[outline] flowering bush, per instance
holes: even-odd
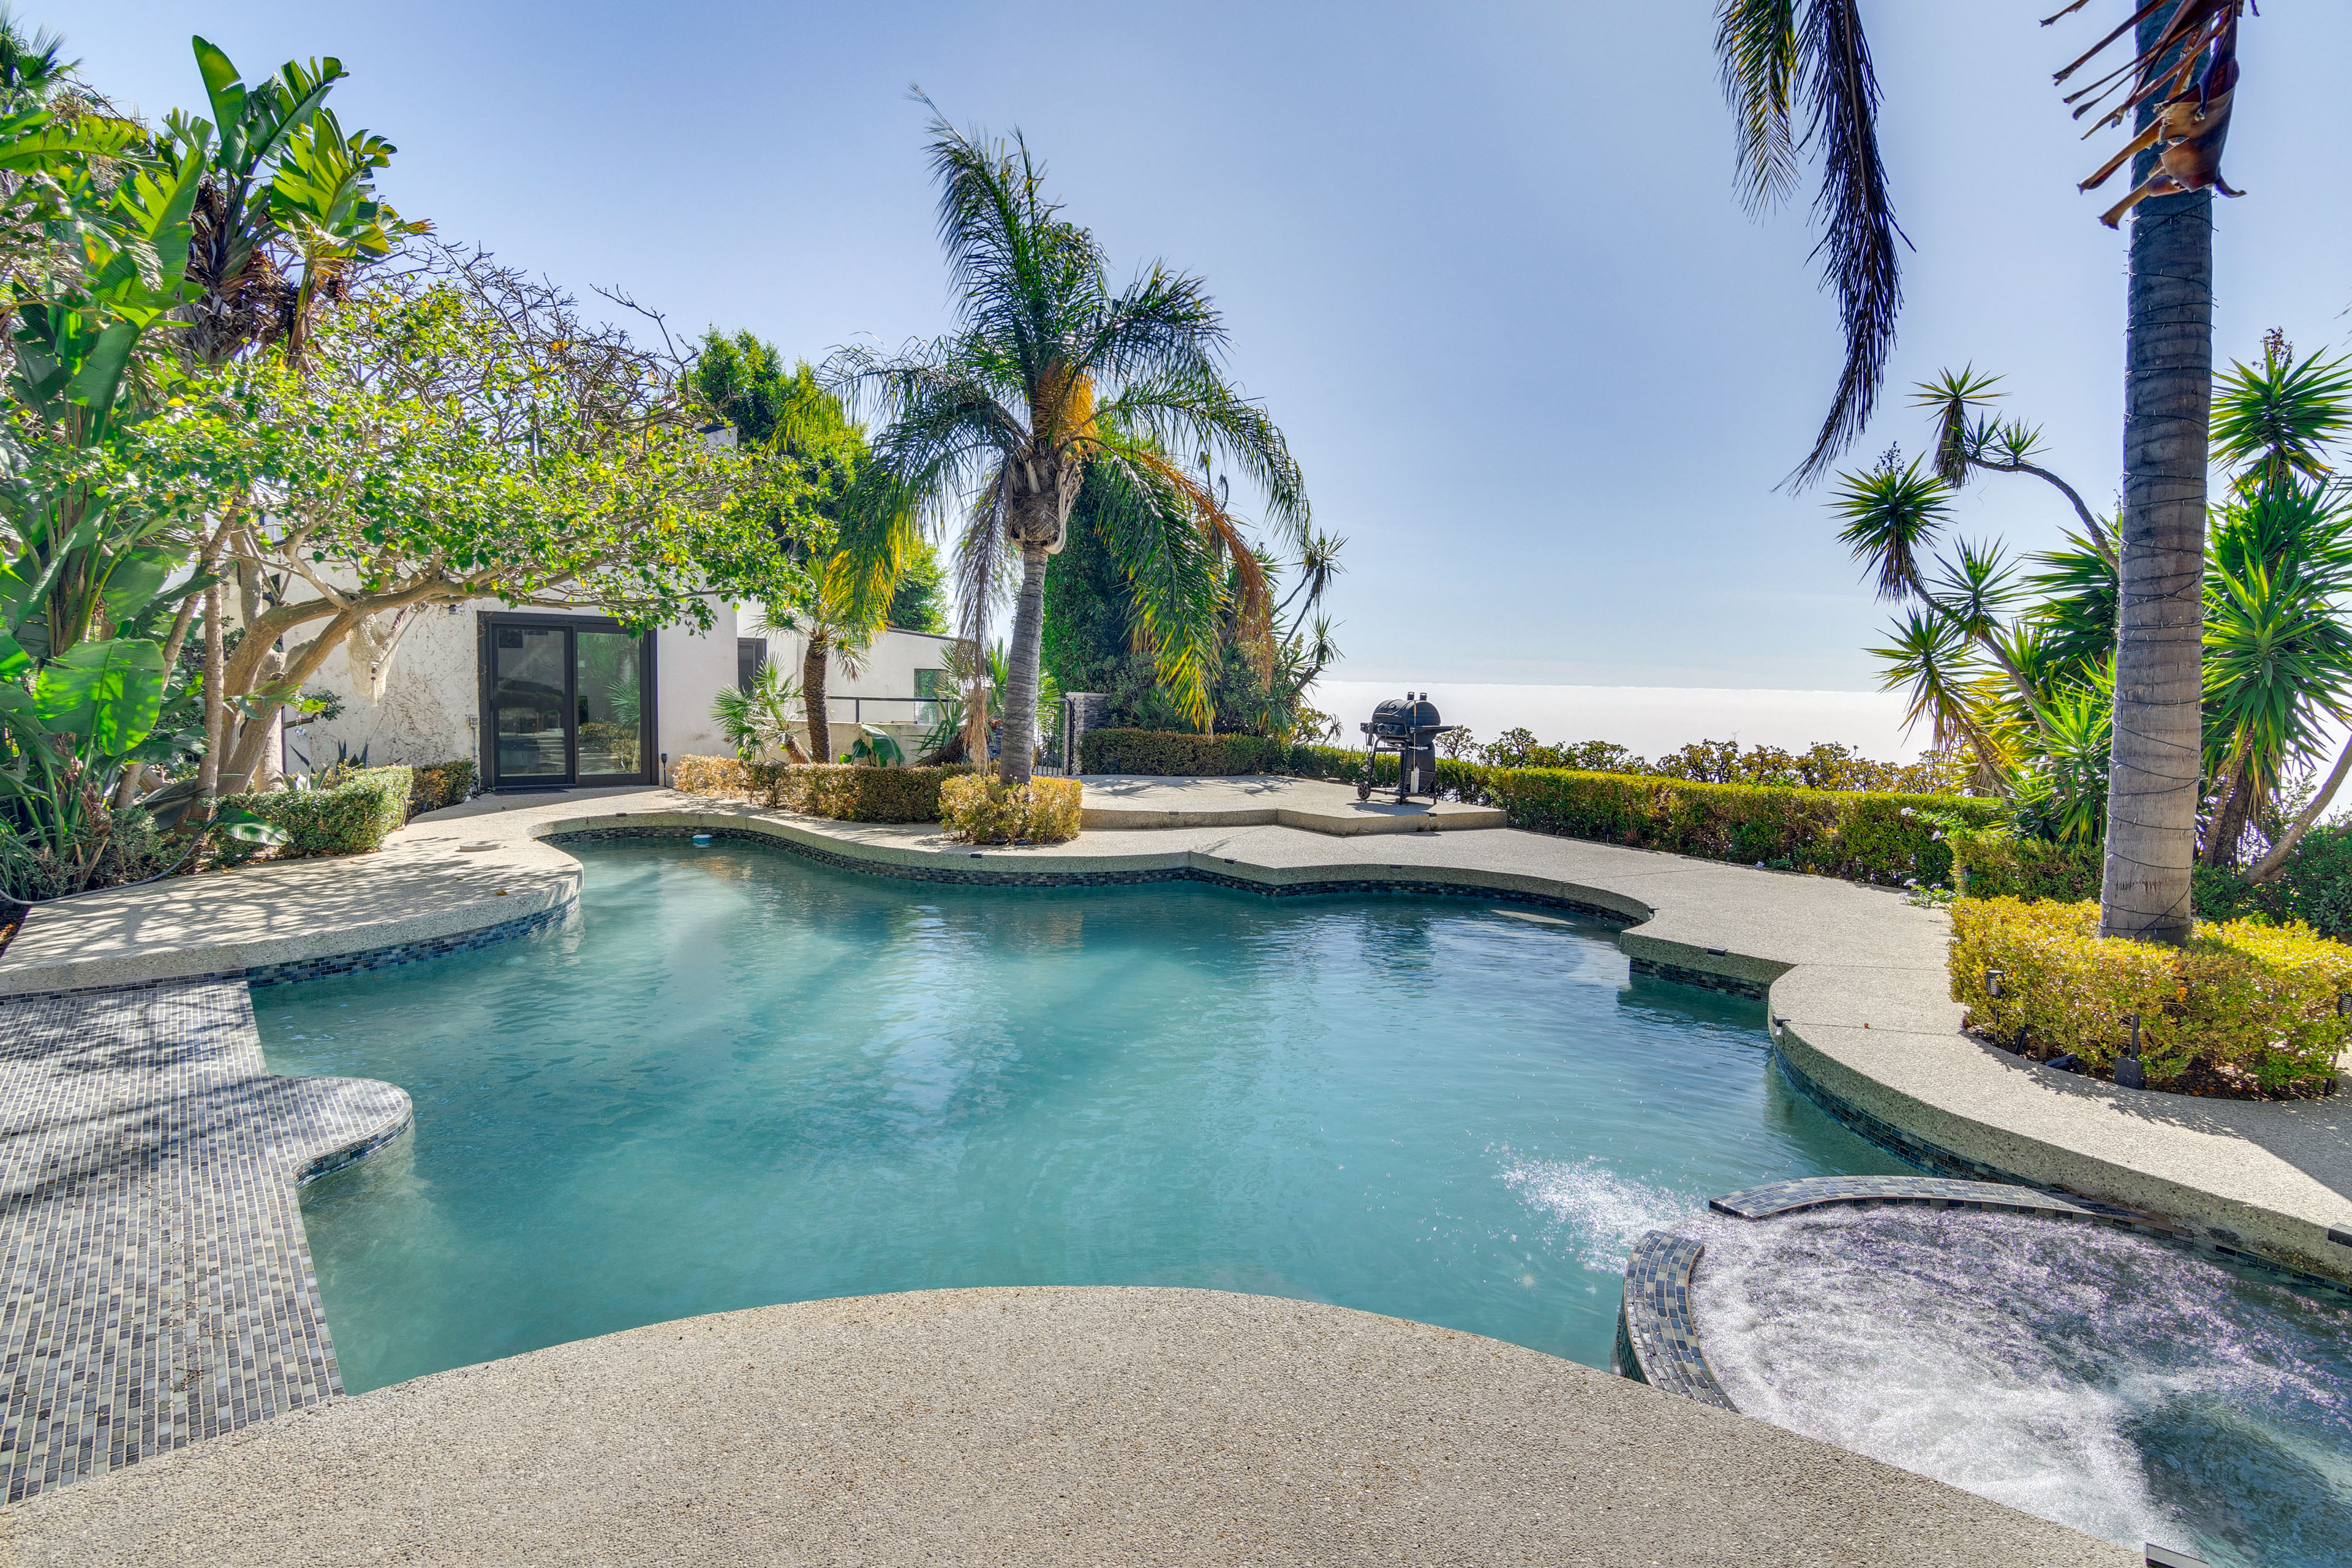
[[[1952,905],[1951,995],[1969,1008],[1969,1025],[2011,1048],[2072,1054],[2093,1074],[2109,1076],[2139,1022],[2140,1057],[2149,1086],[2229,1094],[2293,1095],[2314,1092],[2334,1075],[2351,1025],[2338,1011],[2338,997],[2352,992],[2352,948],[2319,937],[2306,927],[2250,921],[2200,925],[2187,949],[2097,936],[2098,905],[1997,899],[1962,899]]]

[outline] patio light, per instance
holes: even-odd
[[[2005,972],[1998,969],[1994,969],[1987,971],[1986,981],[1987,995],[1996,999],[2001,998],[2004,994]]]
[[[2141,1045],[2141,1016],[2136,1013],[2130,1016],[2131,1038],[2124,1056],[2115,1063],[2115,1081],[2120,1087],[2131,1089],[2146,1089],[2145,1068],[2140,1059]]]

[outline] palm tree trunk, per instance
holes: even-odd
[[[2144,202],[2133,212],[2128,292],[2124,506],[2114,728],[2101,934],[2184,944],[2191,926],[2190,882],[2200,790],[2203,554],[2211,378],[2211,195],[2204,191]],[[2166,5],[2140,22],[2141,47],[2150,47],[2177,8]],[[2155,161],[2151,152],[2135,164],[2135,180],[2145,179]]]
[[[1001,732],[1000,781],[1007,784],[1027,784],[1033,773],[1037,733],[1037,707],[1042,654],[1042,599],[1049,547],[1045,542],[1022,542],[1023,577],[1015,611],[1007,664],[1005,702]]]
[[[826,688],[829,645],[829,635],[817,628],[809,633],[804,650],[803,685],[805,715],[813,758],[816,763],[828,763],[834,760],[830,739]]]

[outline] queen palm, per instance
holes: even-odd
[[[1226,331],[1201,280],[1155,264],[1115,291],[1101,247],[1042,194],[1043,171],[1017,133],[1007,145],[933,120],[929,154],[940,189],[939,231],[958,295],[956,331],[890,353],[844,348],[827,364],[828,381],[880,430],[843,510],[842,542],[855,619],[888,590],[923,528],[961,514],[956,566],[961,637],[979,647],[1003,585],[1017,584],[1003,702],[1000,778],[1008,784],[1029,780],[1036,744],[1044,578],[1090,471],[1107,501],[1098,525],[1129,582],[1163,681],[1206,727],[1206,672],[1215,660],[1228,564],[1256,560],[1222,500],[1171,454],[1214,453],[1264,493],[1266,517],[1296,545],[1305,543],[1309,512],[1298,468],[1264,407],[1242,396],[1223,373]]]
[[[2125,450],[2112,766],[2101,932],[2179,943],[2188,938],[2201,766],[2201,607],[2211,354],[2211,207],[2236,81],[2235,33],[2246,0],[2151,0],[2057,77],[2062,81],[2127,37],[2132,58],[2068,99],[2114,126],[2136,115],[2139,136],[2082,185],[2093,189],[2133,159],[2133,193],[2102,216],[2113,227],[2130,214]],[[1840,301],[1847,359],[1830,413],[1796,478],[1804,482],[1823,475],[1864,426],[1876,399],[1899,309],[1899,239],[1874,124],[1879,98],[1857,0],[1718,0],[1718,68],[1739,128],[1738,169],[1751,205],[1771,205],[1795,189],[1800,154],[1811,146],[1822,168],[1815,209],[1825,233],[1819,251]],[[2049,22],[2080,9],[2086,0],[2071,0]]]

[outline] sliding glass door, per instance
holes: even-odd
[[[555,787],[652,782],[651,637],[628,635],[615,623],[599,618],[489,614],[482,618],[481,682],[485,731],[483,765],[490,788]]]

